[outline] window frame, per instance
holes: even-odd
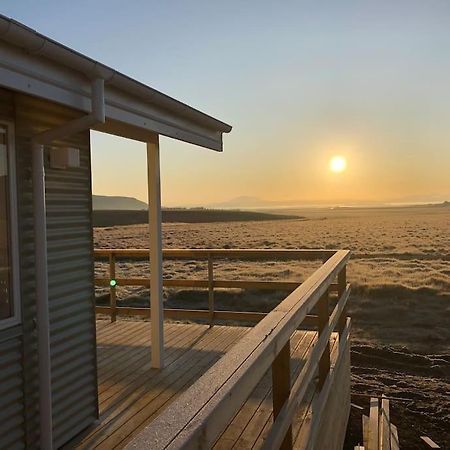
[[[14,123],[9,121],[0,120],[0,126],[7,128],[7,149],[8,171],[9,207],[9,235],[11,274],[13,313],[11,317],[4,319],[0,319],[0,331],[21,324],[21,312],[20,277],[19,248],[18,223],[17,191],[16,174],[16,163],[15,134]]]

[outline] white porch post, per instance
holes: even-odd
[[[159,136],[157,136],[153,142],[147,142],[147,149],[148,181],[148,190],[150,246],[150,296],[151,318],[151,349],[152,347],[151,362],[153,368],[162,368],[164,365],[164,331],[162,273],[162,246],[161,213],[160,166],[159,143]]]

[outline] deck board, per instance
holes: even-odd
[[[135,379],[139,377],[139,373],[133,373],[134,370],[139,370],[142,366],[143,361],[148,361],[150,352],[148,346],[145,345],[149,338],[145,333],[145,340],[137,343],[142,347],[132,352],[128,352],[124,350],[119,354],[115,356],[114,360],[111,358],[99,371],[99,393],[103,393],[117,385],[117,389],[119,390],[132,383]],[[178,345],[183,338],[188,334],[192,334],[199,330],[194,327],[192,328],[187,328],[177,333],[174,328],[167,331],[165,336],[166,342],[169,346],[166,357],[170,358],[174,350],[174,346]],[[100,397],[101,403],[107,399],[107,395],[105,394]]]
[[[97,340],[100,418],[98,423],[87,429],[64,448],[94,449],[106,449],[121,448],[202,375],[251,329],[247,327],[215,326],[209,329],[208,325],[165,323],[165,339],[166,343],[165,368],[161,370],[152,369],[150,363],[150,346],[151,326],[149,322],[120,320],[113,323],[100,319],[97,323]],[[272,404],[271,375],[269,370],[216,444],[214,449],[245,448],[259,448],[272,422]],[[318,333],[298,331],[291,337],[292,373],[299,373]],[[299,439],[300,426],[306,415],[306,408],[298,415],[293,425],[294,439]]]
[[[189,349],[185,354],[183,360],[183,364],[163,377],[159,377],[157,384],[151,383],[145,385],[145,391],[148,392],[147,386],[151,388],[151,394],[143,396],[134,395],[133,410],[138,406],[138,411],[133,411],[127,410],[120,418],[117,422],[121,425],[113,431],[98,447],[108,449],[125,441],[135,430],[143,428],[152,418],[166,406],[167,402],[175,397],[198,379],[210,366],[214,364],[227,349],[232,346],[239,335],[225,330],[225,333],[216,333],[216,337],[211,337],[204,346],[194,346],[193,348],[200,351],[201,355],[196,358],[191,358]],[[215,334],[212,330],[211,334]]]

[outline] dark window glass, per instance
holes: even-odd
[[[0,126],[0,320],[9,318],[14,315],[14,308],[12,295],[11,272],[11,257],[9,221],[9,182],[7,128]]]

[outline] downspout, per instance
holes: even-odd
[[[104,89],[104,79],[100,78],[96,78],[92,83],[91,92],[91,113],[82,117],[73,120],[55,128],[43,132],[33,137],[33,142],[42,145],[49,144],[53,141],[63,139],[68,136],[72,135],[90,128],[97,124],[105,122],[105,112]]]
[[[51,384],[51,367],[49,325],[48,294],[47,249],[46,217],[44,159],[43,145],[32,143],[32,164],[33,174],[32,178],[33,200],[35,259],[36,297],[36,307],[38,342],[39,401],[40,443],[41,449],[52,449],[52,407]]]
[[[53,429],[52,406],[50,337],[49,303],[47,245],[47,221],[46,214],[44,145],[49,144],[53,141],[62,139],[76,133],[89,129],[96,124],[105,122],[104,79],[96,79],[92,82],[91,113],[62,125],[39,134],[32,138],[32,168],[33,206],[35,241],[35,262],[38,352],[39,393],[40,441],[40,448],[44,450],[53,450]]]

